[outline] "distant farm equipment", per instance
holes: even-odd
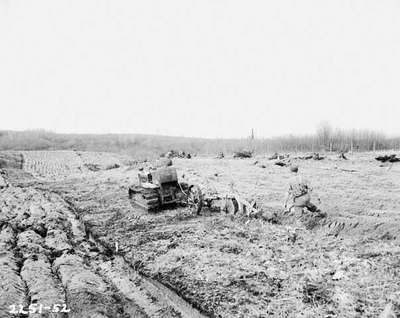
[[[375,158],[376,160],[384,163],[387,162],[392,163],[396,162],[400,162],[400,158],[395,154],[390,154],[392,155],[385,155],[379,156]]]
[[[181,151],[171,150],[167,152],[160,155],[160,157],[171,158],[182,158],[191,159],[192,157],[193,156],[189,153],[184,152],[186,151]]]
[[[253,156],[253,152],[252,151],[242,150],[244,151],[240,151],[234,152],[233,157],[234,158],[251,158]]]

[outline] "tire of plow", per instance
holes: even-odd
[[[234,215],[238,212],[239,208],[239,205],[236,199],[234,198],[230,199],[227,199],[225,203],[225,211],[229,214]]]

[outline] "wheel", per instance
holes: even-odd
[[[227,213],[233,215],[237,213],[239,209],[239,205],[236,199],[234,198],[228,198],[230,199],[226,199],[224,209],[226,212]]]
[[[198,215],[200,214],[203,204],[203,198],[202,193],[199,187],[197,186],[192,186],[189,188],[188,195],[188,205],[193,212]]]

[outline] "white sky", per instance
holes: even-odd
[[[276,1],[196,0],[125,1],[59,0],[36,1],[0,0],[0,129],[24,129],[43,128],[59,132],[99,132],[155,133],[173,135],[213,137],[246,137],[253,126],[258,137],[295,133],[312,133],[321,121],[329,120],[334,127],[375,129],[389,134],[400,134],[400,0],[326,0]]]

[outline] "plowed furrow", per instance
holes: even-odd
[[[64,292],[58,280],[52,272],[49,260],[43,255],[39,255],[25,261],[21,271],[21,276],[26,283],[31,304],[41,304],[44,306],[48,306],[52,307],[56,305],[62,305],[66,304]],[[62,313],[51,313],[48,311],[32,314],[28,317],[43,318],[56,318],[66,317],[66,314]]]
[[[27,303],[26,288],[25,284],[19,274],[19,263],[17,258],[14,253],[14,248],[16,239],[14,230],[10,226],[6,225],[0,230],[0,317],[17,317],[11,313],[12,307],[14,305],[18,311],[18,305],[26,306]]]

